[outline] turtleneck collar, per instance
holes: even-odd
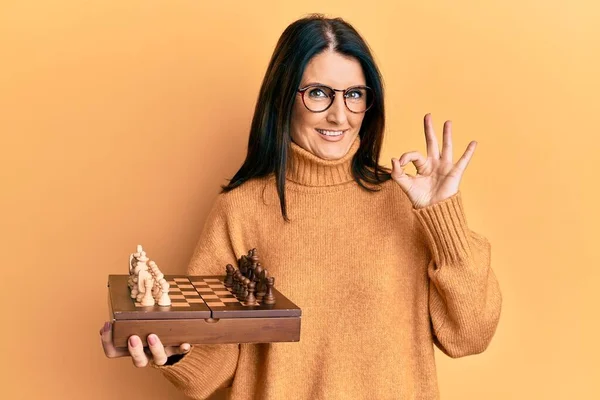
[[[306,186],[331,186],[353,181],[354,179],[351,172],[351,165],[353,157],[356,153],[360,145],[360,139],[358,135],[346,155],[339,159],[335,160],[325,160],[318,157],[292,142],[286,172],[286,178],[291,181]]]

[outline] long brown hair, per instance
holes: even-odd
[[[381,75],[367,44],[357,31],[347,22],[340,18],[329,19],[321,15],[312,15],[294,22],[287,27],[279,39],[264,77],[256,105],[250,131],[247,156],[243,164],[227,185],[222,186],[222,192],[227,192],[234,189],[250,179],[274,173],[283,217],[288,222],[285,191],[286,166],[291,139],[290,132],[291,116],[297,90],[300,84],[306,66],[313,57],[328,49],[356,59],[360,62],[366,79],[366,85],[373,89],[374,104],[366,113],[359,132],[360,146],[352,161],[352,173],[356,182],[366,190],[374,191],[378,189],[378,184],[391,179],[390,170],[378,165],[383,138],[385,124],[383,87]]]

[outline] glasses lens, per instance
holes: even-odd
[[[320,112],[328,108],[331,103],[334,96],[333,92],[330,88],[322,86],[311,86],[306,89],[303,95],[304,102],[307,108],[311,111],[316,112]]]
[[[371,89],[367,87],[357,87],[348,89],[345,93],[345,101],[347,106],[350,111],[357,113],[364,112],[372,106],[373,102],[373,93]]]

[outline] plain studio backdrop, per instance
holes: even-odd
[[[455,360],[435,351],[442,399],[600,399],[597,294],[600,275],[593,250],[599,220],[596,166],[599,147],[600,6],[590,1],[361,1],[243,2],[163,1],[2,1],[0,7],[1,261],[1,399],[184,399],[174,388],[153,369],[135,369],[129,359],[107,360],[101,349],[98,331],[108,316],[106,283],[108,274],[126,274],[129,254],[141,243],[165,273],[183,273],[209,209],[219,189],[243,162],[252,114],[262,78],[279,35],[292,20],[314,12],[346,18],[369,42],[384,75],[388,118],[382,163],[389,166],[390,158],[411,150],[425,151],[422,117],[431,111],[440,139],[443,120],[453,120],[456,159],[472,138],[480,143],[462,181],[462,189],[469,226],[491,240],[493,265],[504,295],[502,318],[490,347],[482,354]]]

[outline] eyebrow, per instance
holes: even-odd
[[[306,87],[312,85],[314,85],[329,86],[319,82],[307,82],[309,83],[302,84],[301,87]]]
[[[307,82],[309,83],[302,84],[299,86],[303,88],[308,86],[315,85],[326,86],[330,87],[332,86],[323,83],[317,82]],[[359,84],[354,84],[347,87],[347,88],[359,86],[366,86],[366,83],[361,83]]]

